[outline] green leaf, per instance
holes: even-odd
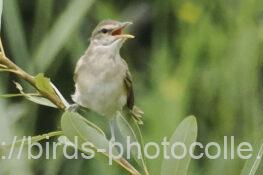
[[[50,79],[45,77],[43,73],[39,73],[36,77],[35,75],[36,86],[38,89],[49,94],[51,94],[55,95],[55,92],[51,84]]]
[[[40,105],[46,106],[54,108],[57,108],[57,106],[47,99],[42,97],[33,96],[31,95],[27,95],[26,98],[27,99],[31,101]]]
[[[61,123],[61,127],[64,134],[73,144],[76,139],[78,144],[74,146],[76,146],[85,153],[89,154],[83,150],[82,147],[83,144],[88,142],[88,143],[92,144],[91,149],[96,149],[97,153],[101,152],[103,154],[107,156],[112,155],[116,155],[111,157],[111,159],[120,165],[132,174],[139,174],[135,168],[126,160],[122,157],[116,157],[114,156],[119,155],[118,151],[111,143],[113,142],[108,141],[105,135],[101,129],[94,124],[87,120],[77,113],[70,112],[66,111],[62,116]]]
[[[128,137],[130,137],[130,141],[132,142],[136,142],[139,143],[135,134],[135,133],[132,128],[124,117],[120,115],[117,115],[116,118],[116,122],[118,130],[119,130],[118,133],[119,134],[121,135],[120,141],[124,144],[126,144],[127,138]],[[138,153],[137,149],[132,149],[134,150],[131,150],[133,154],[135,154],[134,158],[135,157],[139,157],[138,156],[139,153]]]
[[[120,114],[116,116],[116,127],[118,131],[119,132],[115,133],[116,140],[124,145],[124,148],[127,148],[127,142],[128,136],[130,139],[130,143],[138,143],[142,148],[142,144],[138,140],[136,134],[133,129],[132,127],[124,117],[119,113]],[[132,156],[136,161],[137,163],[142,165],[142,168],[144,165],[142,151],[143,150],[139,150],[135,147],[134,147],[130,150],[132,155]],[[141,157],[141,159],[137,159],[140,157]]]
[[[197,135],[197,127],[196,118],[193,116],[189,116],[181,122],[170,139],[170,143],[167,149],[167,150],[171,150],[171,145],[172,145],[179,142],[185,144],[187,150],[185,151],[189,150],[190,145],[194,142],[196,141]],[[161,175],[186,175],[188,170],[189,165],[191,158],[187,151],[187,155],[182,159],[177,159],[172,155],[171,151],[167,151],[170,158],[171,159],[164,159],[162,165],[161,171]],[[177,146],[174,152],[175,152],[176,155],[182,155],[183,151],[182,147]]]
[[[85,151],[81,149],[81,145],[87,142],[89,142],[93,144],[95,149],[98,149],[105,150],[105,155],[109,155],[109,142],[106,137],[102,130],[94,124],[87,120],[77,113],[70,112],[66,111],[63,115],[61,121],[61,126],[62,130],[65,135],[70,141],[74,142],[74,141],[76,137],[78,141],[78,145],[77,145],[79,149],[85,152]],[[118,153],[117,149],[113,149],[113,154],[117,155]]]
[[[145,158],[143,152],[143,145],[141,132],[137,122],[133,119],[129,120],[129,123],[126,119],[121,113],[118,113],[117,117],[116,115],[116,120],[114,128],[117,128],[118,132],[115,132],[116,141],[121,143],[124,147],[125,148],[127,148],[127,140],[129,136],[130,140],[130,143],[137,143],[140,145],[140,149],[135,148],[137,147],[132,147],[131,150],[127,150],[125,151],[130,151],[131,155],[136,161],[143,169],[146,175],[148,175],[149,174],[148,169],[146,165]],[[136,131],[138,132],[135,132],[134,128],[138,129]],[[130,159],[130,157],[126,157],[126,159]]]
[[[47,99],[42,97],[26,93],[24,93],[23,88],[18,82],[14,82],[14,83],[16,87],[25,98],[33,102],[41,105],[50,107],[57,108],[57,106]]]
[[[85,15],[90,8],[94,1],[95,0],[73,0],[75,1],[70,1],[70,2],[65,10],[54,24],[54,25],[48,34],[44,37],[39,46],[34,54],[33,58],[34,58],[35,65],[39,71],[43,71],[44,72],[50,65],[53,61],[53,60],[66,43],[71,41],[67,41],[70,37],[73,31],[79,26],[80,22],[84,19]]]

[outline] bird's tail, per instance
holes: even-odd
[[[143,120],[142,120],[144,112],[138,107],[136,106],[135,105],[131,111],[130,111],[133,117],[137,122],[138,124],[142,125],[143,124]]]

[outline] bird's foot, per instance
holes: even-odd
[[[111,135],[110,142],[113,143],[116,141],[115,134],[114,123],[114,119],[111,119],[110,122],[109,121]]]
[[[71,112],[76,112],[78,110],[79,106],[79,105],[75,103],[70,105],[68,105],[70,106],[66,109]]]
[[[114,141],[116,141],[115,136],[111,136],[110,140],[109,140],[112,144],[116,142]]]

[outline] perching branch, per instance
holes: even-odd
[[[50,94],[40,89],[36,86],[36,82],[34,76],[31,75],[26,72],[15,64],[8,58],[6,56],[3,47],[1,39],[0,40],[0,47],[1,51],[0,56],[0,64],[3,70],[13,73],[19,77],[20,78],[26,81],[34,87],[39,92],[41,96],[49,100],[53,103],[60,109],[62,109],[62,110],[66,108],[65,104],[62,101],[57,95]]]

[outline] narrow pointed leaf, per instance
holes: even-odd
[[[192,143],[196,141],[197,135],[197,125],[196,120],[194,116],[190,116],[183,120],[177,128],[170,139],[170,144],[167,149],[167,150],[171,150],[171,145],[172,145],[179,142],[185,144],[187,153],[185,157],[181,159],[175,158],[171,152],[172,151],[167,151],[170,158],[171,159],[164,159],[162,164],[161,175],[186,175],[189,165],[191,158],[187,151]],[[182,155],[183,151],[184,151],[182,147],[176,147],[175,152],[174,150],[175,155]]]
[[[124,148],[127,148],[127,142],[128,138],[130,139],[130,143],[136,143],[140,145],[142,147],[141,143],[139,142],[135,133],[133,129],[126,119],[120,114],[116,116],[116,124],[118,132],[114,134],[116,135],[115,136],[117,140],[117,141],[123,144]],[[140,162],[144,160],[143,159],[141,152],[142,150],[137,149],[136,147],[132,147],[132,149],[131,150],[127,150],[125,151],[130,151],[131,156],[135,159],[137,163],[143,166],[144,165]]]
[[[23,91],[23,87],[18,82],[14,82],[14,83],[16,87],[25,98],[33,102],[41,105],[50,107],[57,108],[57,106],[47,99],[39,96],[31,95],[33,94],[28,94]]]
[[[26,98],[27,99],[31,101],[40,105],[46,106],[54,108],[57,108],[57,106],[47,99],[42,97],[33,96],[29,95],[27,95]]]

